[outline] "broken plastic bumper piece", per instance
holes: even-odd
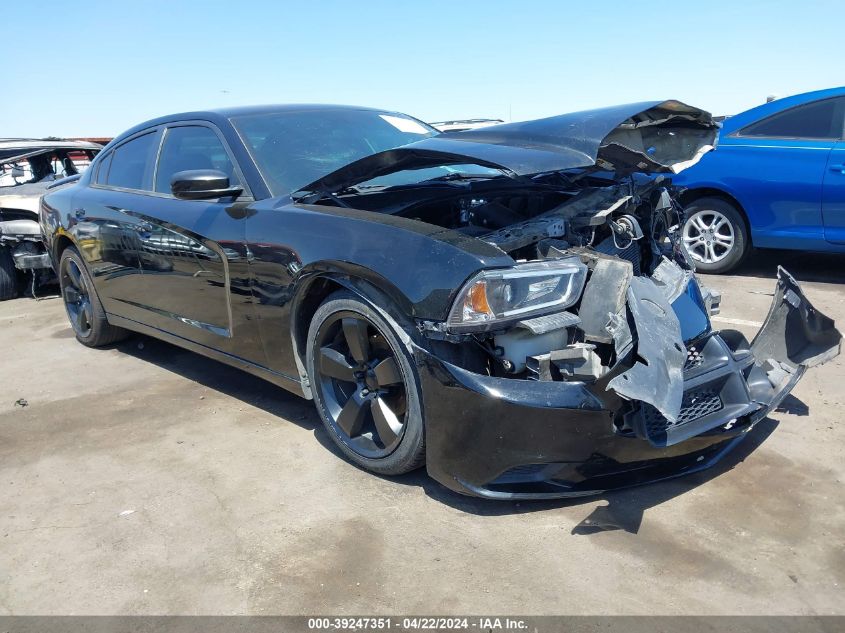
[[[634,356],[650,360],[654,374],[643,373],[644,380],[656,380],[658,374],[679,382],[677,402],[661,398],[668,389],[647,400],[629,397],[608,386],[622,374],[614,370],[591,381],[575,377],[590,374],[591,349],[580,349],[565,361],[573,366],[569,380],[522,380],[477,374],[447,363],[421,348],[416,350],[428,427],[427,466],[430,474],[444,485],[465,494],[504,499],[582,496],[674,477],[711,467],[729,453],[752,427],[780,403],[808,368],[834,358],[840,351],[841,337],[832,320],[814,309],[795,280],[784,269],[779,269],[776,293],[764,325],[750,343],[739,331],[709,332],[677,349],[681,337],[675,324],[668,339],[654,336],[644,342],[641,332],[652,323],[648,314],[668,311],[667,320],[672,321],[668,303],[647,288],[633,286],[633,299],[640,298],[640,318],[632,308],[637,339],[633,344],[628,331],[613,337],[618,349],[638,347]],[[671,344],[674,353],[662,356],[660,346]],[[659,408],[667,409],[674,415],[666,416]]]
[[[625,415],[626,422],[636,435],[659,447],[673,445],[703,433],[758,421],[775,408],[792,389],[807,369],[833,358],[840,352],[841,337],[832,320],[816,310],[804,295],[796,280],[785,269],[779,268],[776,292],[766,320],[751,343],[738,331],[726,330],[706,336],[688,347],[682,370],[683,376],[681,403],[678,413],[672,418],[663,414],[655,405],[639,401],[634,411]]]

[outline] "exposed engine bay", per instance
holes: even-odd
[[[470,337],[486,349],[491,360],[489,371],[494,375],[551,380],[574,378],[595,380],[606,374],[631,343],[626,303],[631,282],[637,278],[659,290],[667,305],[691,292],[703,311],[694,324],[683,328],[684,340],[691,340],[710,329],[706,315],[718,312],[719,295],[706,289],[700,291],[693,277],[693,266],[681,245],[677,229],[684,213],[674,198],[671,181],[662,176],[651,178],[633,175],[619,183],[587,172],[570,177],[557,172],[541,182],[526,183],[479,180],[466,183],[467,194],[434,195],[434,200],[413,203],[396,214],[454,229],[498,247],[519,262],[574,260],[585,268],[586,279],[580,300],[561,313],[521,320],[503,330],[491,330],[480,334],[458,335],[443,332],[443,339],[457,342]],[[382,197],[396,204],[397,193],[384,192],[355,202],[370,205]],[[687,290],[692,280],[695,290]]]
[[[658,446],[668,446],[709,430],[753,422],[755,412],[767,412],[786,395],[806,368],[838,354],[838,333],[823,315],[810,323],[820,331],[795,337],[812,341],[798,353],[785,354],[788,321],[782,313],[773,324],[771,317],[752,344],[736,331],[713,332],[709,317],[719,312],[720,294],[700,285],[679,237],[684,215],[669,177],[634,174],[615,179],[589,170],[578,173],[557,173],[529,179],[483,178],[462,180],[459,193],[453,184],[433,186],[428,197],[413,191],[413,202],[405,204],[409,191],[398,189],[356,197],[355,205],[442,226],[487,242],[510,255],[521,266],[571,266],[575,293],[565,309],[464,331],[455,322],[418,324],[442,358],[478,373],[521,380],[585,382],[621,398],[620,412],[614,422],[619,433],[641,437]],[[814,311],[787,272],[781,271],[774,313]],[[499,287],[510,293],[513,283],[494,287],[488,278],[482,303],[493,303]],[[466,302],[479,301],[469,289]]]

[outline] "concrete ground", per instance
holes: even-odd
[[[310,403],[242,373],[148,338],[135,337],[111,349],[91,350],[75,343],[58,299],[20,299],[0,304],[0,536],[0,614],[683,614],[845,614],[845,427],[840,423],[845,402],[845,365],[842,357],[810,372],[777,412],[757,426],[743,446],[717,470],[578,502],[498,503],[460,497],[443,489],[420,472],[397,479],[378,478],[350,466],[331,446]],[[756,256],[738,275],[705,279],[723,292],[722,317],[714,324],[753,333],[767,312],[777,262],[786,263],[819,309],[845,325],[845,258],[776,253]]]

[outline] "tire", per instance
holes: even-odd
[[[750,251],[750,241],[747,226],[742,212],[733,204],[721,198],[713,197],[703,197],[696,200],[686,207],[686,221],[682,229],[682,238],[684,246],[694,262],[696,270],[706,273],[720,274],[728,272],[740,265]]]
[[[13,258],[9,249],[5,247],[0,247],[0,301],[3,301],[15,298],[17,295],[18,284],[17,273]]]
[[[338,291],[327,298],[316,311],[309,327],[306,351],[306,365],[317,410],[330,437],[348,459],[363,469],[382,475],[398,475],[419,468],[425,462],[425,438],[419,381],[411,356],[397,335],[394,325],[356,295],[347,291]]]
[[[79,342],[89,347],[99,347],[111,344],[125,338],[130,334],[127,330],[109,324],[104,310],[97,294],[90,274],[79,252],[73,247],[68,247],[61,254],[59,265],[59,279],[62,297],[71,326]]]

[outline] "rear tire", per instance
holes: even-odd
[[[419,381],[411,355],[395,332],[393,325],[371,306],[349,291],[339,291],[329,296],[316,311],[311,322],[307,339],[306,364],[317,410],[330,437],[347,458],[364,469],[383,475],[399,475],[423,466],[425,459],[425,440]]]
[[[93,281],[79,252],[73,247],[68,247],[61,254],[59,266],[59,278],[62,297],[70,323],[79,342],[89,347],[98,347],[105,346],[126,338],[130,334],[127,330],[109,324],[104,310],[95,289]]]
[[[682,229],[682,238],[684,246],[695,264],[696,270],[703,273],[720,274],[728,272],[740,265],[750,251],[750,241],[747,226],[742,212],[733,204],[721,198],[715,197],[701,197],[686,207],[686,221]]]
[[[17,295],[18,282],[17,277],[17,270],[14,264],[13,258],[9,249],[5,247],[0,247],[0,301],[3,301],[15,298]]]

